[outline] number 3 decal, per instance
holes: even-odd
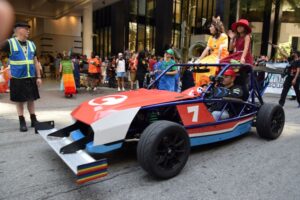
[[[195,106],[193,106],[187,107],[188,114],[189,113],[193,113],[192,122],[198,122],[198,117],[199,109],[199,105]]]

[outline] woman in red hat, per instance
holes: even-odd
[[[250,35],[252,31],[249,25],[249,24],[248,20],[244,19],[240,19],[239,21],[232,24],[231,29],[233,29],[228,31],[228,35],[230,39],[229,48],[230,51],[233,51],[233,53],[226,57],[221,60],[220,59],[220,63],[234,63],[238,62],[243,64],[247,63],[252,65],[253,63],[253,58],[251,52],[251,35]]]

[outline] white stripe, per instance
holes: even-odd
[[[140,107],[135,107],[137,108],[131,108],[124,110],[119,111],[115,111],[100,119],[91,124],[91,126],[94,132],[94,146],[105,144],[121,140],[124,140],[128,131],[130,125],[137,113],[140,109]],[[100,115],[102,111],[98,111]]]
[[[218,134],[231,131],[235,129],[237,126],[246,122],[252,121],[253,120],[253,116],[252,118],[241,121],[236,124],[232,128],[224,129],[216,131],[205,132],[197,133],[189,133],[189,137],[192,137],[190,138],[195,137],[204,136]],[[229,121],[228,123],[230,123]]]

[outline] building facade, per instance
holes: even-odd
[[[182,48],[183,29],[184,25],[182,19],[182,14],[183,0],[122,0],[99,10],[94,11],[93,16],[93,32],[94,30],[93,45],[94,51],[103,56],[112,55],[127,49],[134,51],[138,51],[144,49],[151,50],[155,49],[156,54],[161,55],[168,45],[172,44],[176,48]],[[189,7],[192,18],[192,36],[199,36],[208,34],[207,25],[213,16],[220,16],[227,30],[229,29],[231,24],[240,18],[246,18],[251,22],[253,43],[252,48],[253,54],[257,56],[263,54],[271,56],[275,54],[274,50],[269,43],[286,45],[290,45],[295,49],[299,49],[300,25],[300,2],[296,0],[188,0],[193,5]],[[200,39],[205,40],[205,37],[199,37]]]
[[[94,23],[94,32],[96,35],[94,38],[94,50],[101,55],[106,55],[115,54],[120,51],[128,49],[132,51],[138,51],[143,49],[154,50],[160,56],[167,47],[172,44],[175,48],[181,48],[182,44],[181,40],[182,36],[181,34],[184,27],[182,25],[182,0],[176,0],[124,0],[99,10],[95,11],[93,19]],[[197,8],[195,13],[193,28],[193,33],[200,34],[206,32],[202,26],[202,19],[211,19],[214,14],[215,14],[216,0],[197,0]]]

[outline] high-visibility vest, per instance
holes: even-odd
[[[10,46],[10,50],[11,54],[9,55],[11,72],[11,76],[15,78],[24,78],[35,77],[36,75],[36,71],[34,63],[35,52],[36,48],[33,42],[28,40],[27,41],[27,52],[26,56],[25,53],[21,46],[20,42],[15,38],[10,38],[8,41]]]

